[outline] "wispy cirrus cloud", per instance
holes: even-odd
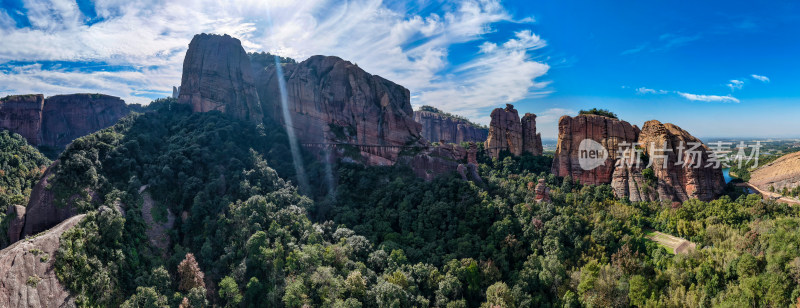
[[[637,88],[636,91],[639,94],[666,94],[669,92],[665,90],[657,90],[644,87],[639,87],[641,88]]]
[[[740,103],[740,100],[734,97],[729,95],[725,96],[713,95],[705,95],[693,94],[681,92],[675,92],[679,95],[687,99],[692,101],[711,102],[735,103]]]
[[[678,91],[671,91],[659,89],[654,89],[643,87],[634,89],[636,93],[642,95],[646,94],[659,95],[676,94],[678,96],[691,101],[712,102],[736,103],[740,103],[740,100],[736,98],[731,95],[722,96],[718,95],[708,95],[694,94]]]
[[[661,34],[657,39],[643,43],[632,48],[622,51],[620,55],[629,55],[644,52],[661,52],[666,51],[683,46],[694,41],[700,40],[703,36],[701,33],[690,35],[670,33]]]
[[[356,63],[367,71],[384,77],[409,88],[415,105],[427,104],[471,117],[482,116],[481,110],[549,93],[546,81],[537,80],[547,73],[549,65],[534,53],[547,42],[525,27],[535,21],[531,16],[517,19],[497,0],[472,0],[425,4],[413,3],[386,3],[380,0],[315,0],[249,1],[175,0],[170,2],[151,0],[129,1],[94,1],[93,14],[88,14],[73,2],[38,0],[22,0],[30,26],[18,28],[8,13],[0,9],[0,32],[0,64],[11,68],[0,70],[0,95],[23,93],[44,93],[48,95],[70,92],[102,92],[122,97],[129,102],[147,103],[153,97],[171,94],[171,86],[179,84],[184,52],[195,33],[226,33],[239,38],[247,51],[267,51],[301,60],[316,54],[335,55]],[[67,67],[28,66],[13,67],[16,60],[28,64],[52,61],[101,63],[116,68],[90,70]],[[483,36],[496,31],[495,25],[505,22],[517,27],[504,38],[489,40]],[[475,46],[462,61],[453,62],[449,57],[459,45],[463,52],[463,45]]]
[[[765,83],[769,83],[770,81],[771,80],[767,77],[766,76],[753,74],[754,75],[751,75],[752,78]]]

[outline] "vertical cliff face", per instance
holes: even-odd
[[[543,154],[543,148],[541,138],[541,134],[537,133],[536,124],[536,115],[531,113],[526,113],[523,117],[521,121],[522,127],[522,132],[523,152],[527,152],[537,156]]]
[[[498,108],[493,110],[491,114],[491,121],[489,131],[489,135],[486,141],[486,147],[491,157],[498,157],[500,152],[504,150],[508,150],[514,155],[518,156],[526,152],[535,155],[542,155],[543,151],[541,136],[536,130],[536,115],[531,113],[526,113],[521,120],[516,109],[511,104],[507,104],[505,109]]]
[[[551,172],[558,176],[569,176],[583,184],[610,184],[619,198],[627,197],[632,201],[672,201],[681,202],[690,199],[711,200],[721,193],[725,185],[720,168],[706,167],[713,153],[696,138],[684,130],[672,124],[663,124],[657,120],[647,121],[641,130],[625,121],[598,115],[580,115],[576,117],[563,116],[559,122],[559,138]],[[586,170],[579,161],[587,155],[580,144],[586,140],[590,140],[602,146],[607,152],[606,159],[596,166]],[[637,165],[634,159],[628,161],[632,164],[619,164],[617,159],[622,159],[622,148],[629,148],[635,144],[639,146],[633,157],[646,157]],[[696,155],[680,148],[690,149],[693,144],[698,144]],[[699,157],[700,164],[681,164],[682,161],[697,162]]]
[[[598,115],[580,115],[575,117],[563,116],[559,121],[559,131],[558,142],[552,166],[552,173],[562,177],[569,176],[583,184],[589,184],[593,185],[610,183],[616,162],[618,145],[623,142],[628,143],[636,142],[639,134],[639,129],[625,121]],[[586,138],[602,145],[608,152],[604,163],[591,170],[585,170],[581,166],[579,160],[581,154],[580,145]]]
[[[343,143],[394,146],[421,144],[421,125],[414,121],[412,108],[410,104],[410,92],[405,88],[381,77],[369,74],[356,65],[337,57],[323,56],[314,56],[301,63],[282,63],[282,71],[286,84],[288,113],[291,118],[293,129],[301,143]],[[256,70],[257,86],[265,114],[273,120],[286,126],[282,108],[281,97],[275,64]],[[388,165],[396,162],[401,148],[383,147],[356,149],[365,163],[372,165]]]
[[[190,104],[194,112],[206,112],[216,110],[244,120],[260,123],[264,118],[255,85],[252,69],[249,58],[238,39],[225,35],[197,34],[191,41],[184,60],[182,80],[178,97],[179,103]]]
[[[20,95],[10,96],[0,99],[0,129],[5,129],[19,134],[25,138],[30,144],[37,145],[41,144],[41,137],[42,113],[44,106],[44,96],[39,93],[34,95]]]
[[[642,176],[642,170],[645,166],[620,170],[619,175],[615,172],[612,186],[619,197],[627,196],[632,201],[662,200],[669,201],[685,201],[689,199],[711,200],[721,193],[725,184],[721,169],[714,166],[709,166],[713,155],[712,151],[698,139],[679,127],[669,123],[663,124],[655,119],[645,123],[639,136],[638,141],[648,158],[654,177],[648,179]],[[694,154],[689,150],[698,144]]]
[[[523,151],[522,125],[517,111],[512,104],[507,104],[506,109],[498,108],[493,110],[491,114],[491,119],[488,137],[486,141],[486,147],[489,153],[493,157],[498,157],[501,151],[506,150],[517,156],[521,155]]]
[[[441,113],[422,110],[416,110],[414,114],[415,121],[422,125],[422,134],[424,138],[432,142],[444,141],[448,143],[474,142],[481,141],[485,141],[488,136],[488,129],[475,125],[465,120],[454,117]]]
[[[43,113],[42,138],[42,145],[59,148],[63,148],[76,138],[87,135],[115,124],[118,120],[128,114],[129,110],[124,101],[117,97],[99,94],[73,94],[48,97],[45,101]]]
[[[34,235],[47,229],[69,218],[78,214],[72,203],[62,206],[55,204],[55,197],[54,192],[49,189],[49,178],[53,177],[59,161],[55,161],[45,172],[42,177],[32,189],[30,198],[25,212],[24,223],[19,234],[11,234],[11,228],[8,230],[10,238],[22,239],[28,236]]]
[[[120,98],[101,94],[77,94],[52,96],[45,99],[42,94],[30,95],[9,96],[0,100],[0,127],[18,133],[27,139],[29,143],[35,146],[46,146],[59,149],[63,148],[75,139],[113,125],[121,118],[130,112],[129,108]]]

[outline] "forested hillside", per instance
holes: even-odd
[[[426,183],[405,167],[369,167],[341,162],[336,166],[336,187],[330,194],[314,158],[304,157],[312,182],[305,195],[298,192],[285,134],[279,128],[243,122],[217,112],[194,113],[170,99],[154,102],[141,113],[126,117],[115,126],[74,141],[61,155],[50,185],[60,206],[72,206],[88,214],[80,224],[63,234],[54,265],[59,279],[74,295],[78,306],[173,307],[473,307],[788,306],[800,295],[800,219],[795,209],[753,196],[724,197],[710,202],[691,200],[679,205],[655,202],[637,203],[616,199],[609,185],[588,186],[549,174],[551,157],[501,154],[498,160],[479,154],[481,181],[464,181],[455,172]],[[3,141],[16,145],[18,154],[4,151],[4,166],[17,166],[24,177],[3,177],[21,199],[48,161],[24,146],[24,140],[5,134]],[[680,255],[648,238],[654,229],[695,242],[697,249]],[[532,185],[542,178],[550,190],[550,201],[536,202]]]
[[[10,132],[6,130],[0,130],[0,166],[0,230],[7,230],[8,224],[8,220],[6,216],[6,209],[13,205],[26,206],[32,188],[51,161],[47,158],[34,147],[28,144],[26,140],[21,136]],[[0,247],[4,247],[8,246],[8,237],[3,234],[0,237]]]

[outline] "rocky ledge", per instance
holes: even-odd
[[[77,224],[83,219],[84,215],[77,215],[66,220],[51,229],[36,236],[22,240],[0,251],[0,307],[75,307],[75,304],[68,291],[59,281],[55,272],[55,255],[60,245],[60,238],[62,234]]]

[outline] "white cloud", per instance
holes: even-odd
[[[675,92],[685,98],[692,101],[713,102],[736,103],[741,102],[736,98],[729,95],[725,96],[713,95],[702,95],[679,92]]]
[[[732,90],[730,91],[740,90],[742,89],[744,85],[744,81],[733,79],[735,80],[730,80],[730,82],[726,85]]]
[[[762,82],[766,83],[770,82],[770,79],[768,77],[760,75],[752,74],[751,77]]]
[[[639,87],[641,88],[637,88],[636,91],[639,94],[667,94],[668,92],[669,91],[661,90],[657,90],[644,87]]]
[[[530,30],[516,31],[514,38],[492,43],[482,37],[496,30],[491,26],[500,21],[514,22],[521,26],[534,22],[533,18],[514,19],[498,0],[469,0],[452,3],[431,2],[444,8],[440,13],[414,13],[436,11],[416,4],[392,4],[391,9],[380,0],[292,0],[260,1],[244,0],[222,1],[206,0],[142,1],[98,0],[93,3],[100,21],[90,26],[83,24],[86,19],[72,0],[22,0],[33,28],[20,29],[8,25],[14,21],[0,14],[0,38],[0,64],[10,61],[84,61],[134,67],[135,72],[90,72],[62,69],[47,72],[40,67],[28,67],[0,72],[0,92],[57,94],[72,92],[104,92],[122,97],[131,103],[147,100],[142,94],[152,92],[171,93],[171,86],[179,84],[183,57],[191,37],[197,33],[226,33],[239,38],[248,51],[263,50],[301,60],[316,54],[335,55],[354,62],[369,72],[385,77],[410,89],[414,105],[427,104],[471,117],[486,116],[479,110],[546,94],[546,82],[535,80],[547,73],[549,66],[531,53],[547,43]],[[450,63],[448,59],[452,46],[469,42],[480,46],[472,58],[464,63]]]

